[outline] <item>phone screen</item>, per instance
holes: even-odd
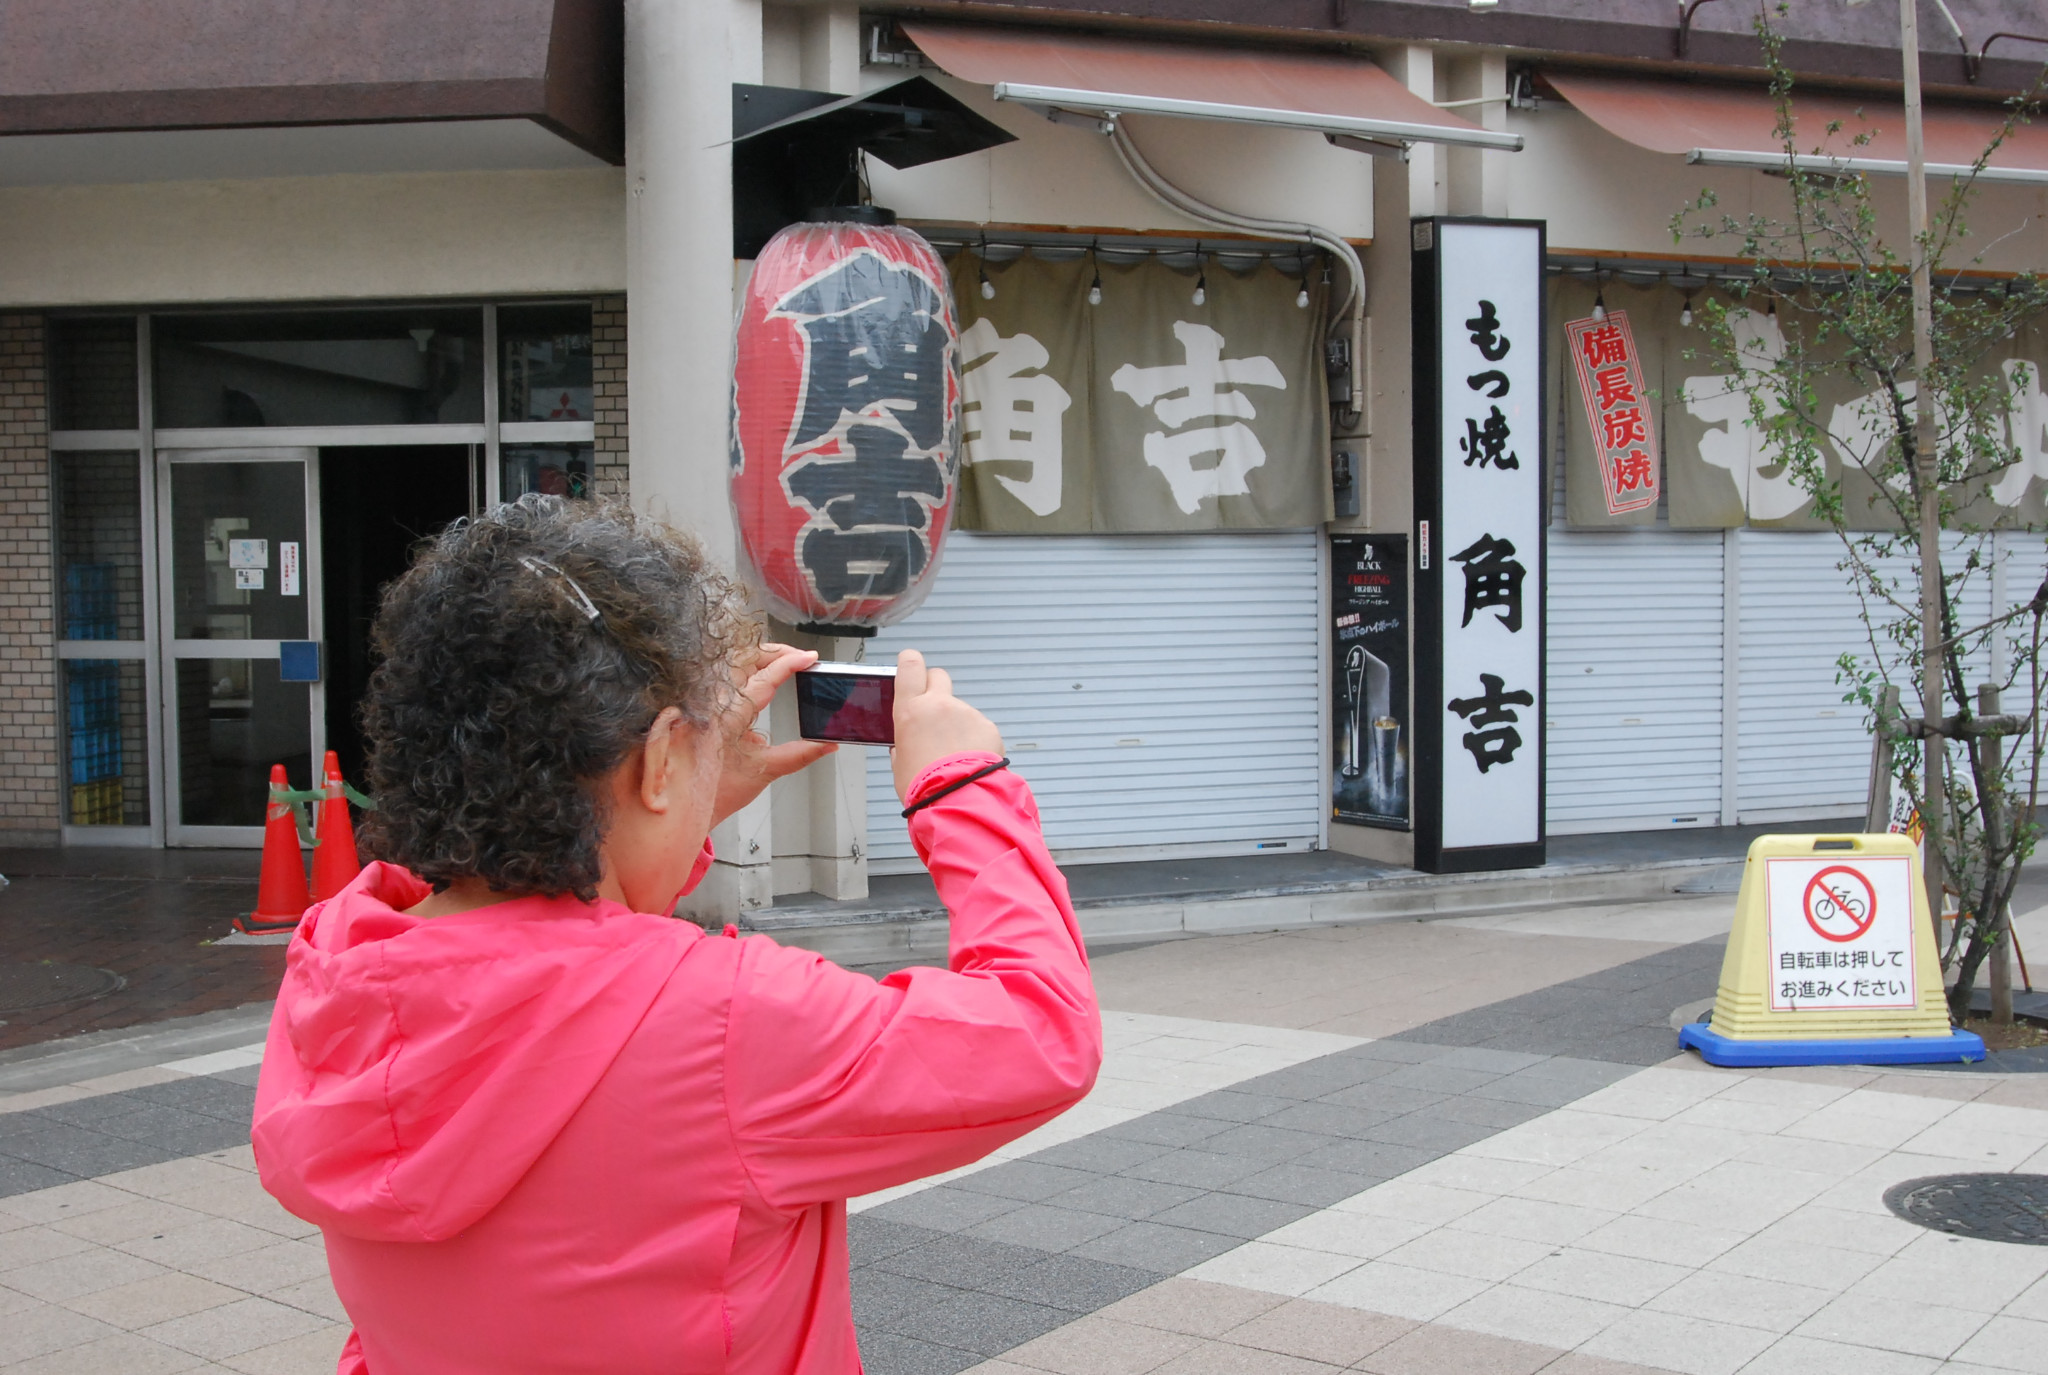
[[[795,676],[801,736],[808,739],[879,745],[893,745],[893,705],[895,680],[893,670],[849,672],[828,666],[799,671]]]

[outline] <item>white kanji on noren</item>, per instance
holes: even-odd
[[[1061,507],[1063,460],[1062,422],[1073,398],[1054,377],[1041,371],[1049,363],[1050,353],[1040,341],[1025,332],[1003,337],[991,320],[983,317],[961,335],[964,463],[1007,462],[1028,465],[1028,476],[1018,478],[996,473],[994,480],[1038,517],[1050,516]]]
[[[1144,437],[1145,461],[1165,477],[1177,506],[1186,514],[1196,514],[1203,499],[1249,494],[1245,475],[1266,462],[1265,450],[1254,432],[1240,421],[1183,430],[1190,421],[1206,418],[1256,418],[1257,412],[1249,396],[1237,388],[1256,386],[1286,390],[1287,383],[1274,360],[1261,354],[1242,359],[1223,359],[1225,339],[1217,330],[1197,323],[1177,321],[1172,330],[1187,356],[1184,364],[1142,368],[1126,362],[1111,375],[1111,387],[1152,410],[1158,420],[1178,433],[1150,431]],[[1193,458],[1210,452],[1219,455],[1215,464],[1196,469]]]

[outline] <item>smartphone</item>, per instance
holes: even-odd
[[[806,739],[886,746],[894,744],[893,709],[896,668],[892,666],[823,662],[794,674],[801,735]]]

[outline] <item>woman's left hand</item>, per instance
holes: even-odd
[[[760,714],[767,710],[780,686],[799,670],[812,666],[819,659],[817,653],[767,641],[757,647],[751,663],[743,661],[735,675],[737,691],[716,724],[722,739],[722,766],[712,819],[714,827],[754,800],[773,780],[793,774],[837,750],[835,743],[801,740],[774,746],[754,725]]]

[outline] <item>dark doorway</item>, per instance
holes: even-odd
[[[358,715],[372,667],[367,637],[383,588],[408,568],[415,547],[470,511],[481,460],[474,447],[466,445],[411,445],[407,446],[325,448],[320,457],[322,567],[325,626],[326,723],[328,747],[337,753],[343,774],[352,785],[362,786],[364,751]]]

